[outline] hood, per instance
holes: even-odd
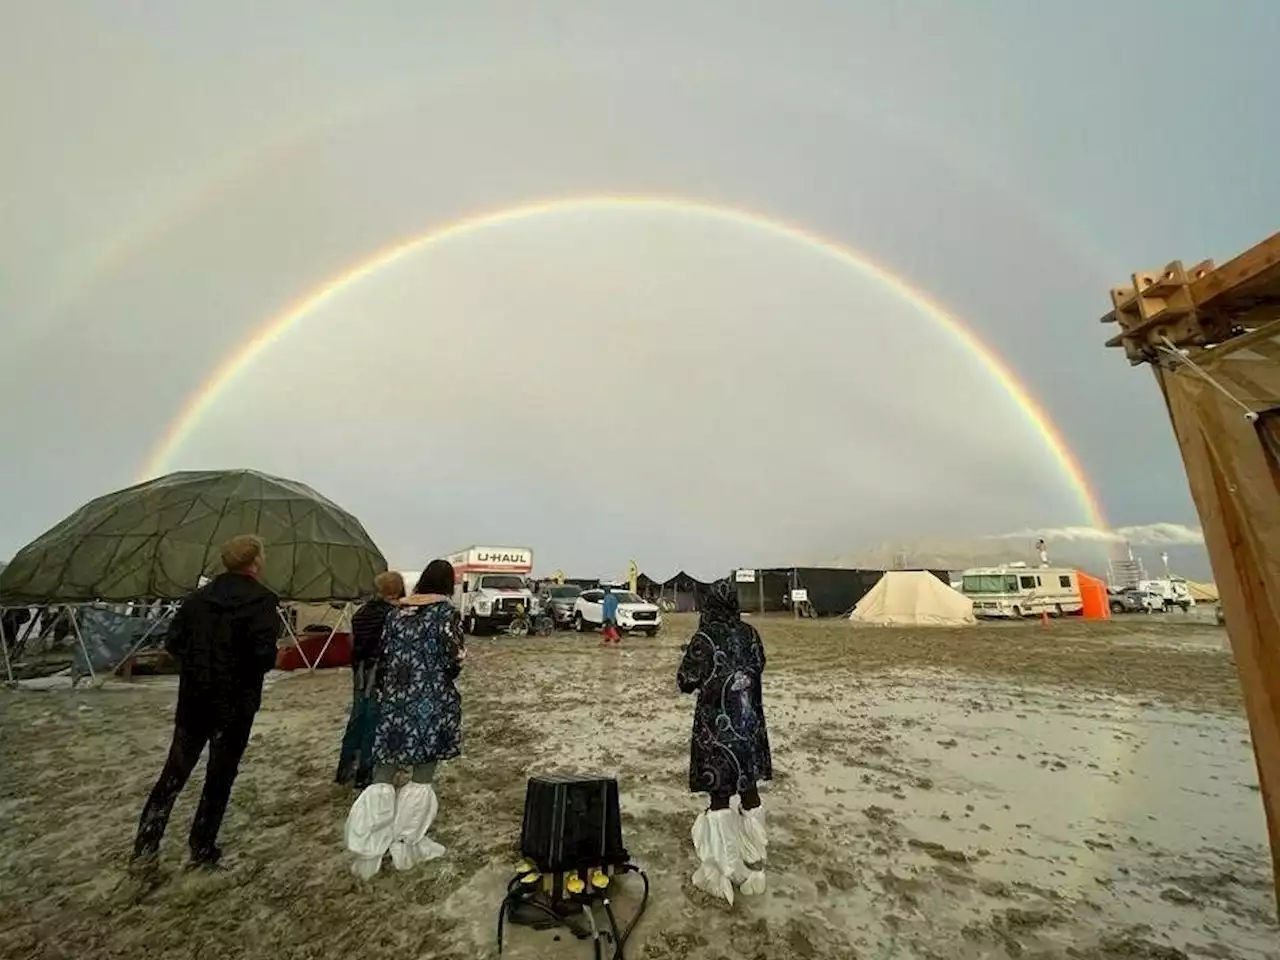
[[[509,588],[481,587],[474,592],[491,597],[513,596],[514,597],[527,597],[532,595],[531,591],[526,587],[518,588]]]
[[[424,606],[442,602],[446,602],[451,601],[451,598],[440,595],[432,594],[412,594],[398,601],[399,605],[404,606]]]
[[[623,602],[618,604],[619,609],[627,611],[648,610],[658,610],[657,605],[646,601],[638,602]]]
[[[701,598],[700,608],[701,618],[708,621],[735,622],[741,618],[736,583],[721,578],[712,585]]]
[[[261,602],[267,598],[275,599],[275,595],[256,579],[248,575],[232,573],[223,573],[216,577],[202,589],[203,597],[210,607],[219,610],[234,610]]]

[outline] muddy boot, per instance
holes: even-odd
[[[700,864],[691,879],[697,888],[714,897],[722,898],[732,905],[734,901],[733,877],[743,873],[740,849],[741,824],[739,814],[731,809],[705,811],[697,817],[692,829],[692,839]]]
[[[438,801],[432,784],[410,782],[399,789],[397,796],[394,825],[394,838],[390,846],[392,861],[397,870],[408,870],[421,863],[443,856],[445,848],[425,835],[438,814]]]
[[[349,813],[344,830],[346,846],[355,858],[351,870],[356,876],[367,880],[377,874],[394,838],[397,794],[393,784],[376,783],[367,788],[358,796]]]

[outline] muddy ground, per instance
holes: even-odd
[[[625,842],[654,881],[651,903],[626,950],[631,958],[1076,958],[1116,960],[1280,957],[1261,803],[1231,657],[1214,625],[1140,617],[1097,625],[1063,622],[950,630],[856,629],[845,623],[759,620],[769,654],[765,691],[777,776],[764,795],[772,821],[768,893],[727,908],[709,902],[687,883],[694,862],[688,829],[701,804],[685,790],[690,702],[673,688],[675,665],[692,620],[674,616],[663,635],[606,651],[581,638],[475,640],[463,680],[466,757],[444,766],[438,781],[442,813],[433,834],[450,849],[446,858],[406,875],[388,871],[364,885],[348,874],[340,833],[352,794],[330,782],[350,694],[346,671],[272,677],[223,831],[227,869],[208,876],[181,868],[195,791],[178,803],[165,851],[165,881],[152,888],[124,869],[137,813],[165,754],[176,687],[168,677],[93,690],[0,692],[0,956],[7,958],[476,958],[493,956],[495,910],[513,867],[526,775],[546,771],[608,772],[622,781]],[[520,927],[509,936],[509,957],[591,957],[589,945]],[[635,905],[631,880],[617,907],[627,917]]]

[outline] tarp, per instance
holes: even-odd
[[[169,615],[158,621],[145,617],[128,615],[108,608],[88,607],[79,612],[78,628],[84,645],[76,644],[73,648],[72,675],[76,677],[113,671],[145,639],[149,645],[155,645],[163,638]]]
[[[373,594],[373,577],[387,568],[385,560],[357,519],[304,484],[248,470],[174,473],[91,501],[21,550],[0,574],[0,598],[3,602],[40,604],[99,600],[178,599],[197,586],[201,576],[220,572],[220,545],[237,534],[257,533],[268,546],[263,581],[286,600],[356,600]]]
[[[976,623],[971,600],[941,581],[937,576],[925,571],[887,571],[871,590],[859,601],[849,619],[861,623],[888,626],[962,626]]]
[[[1219,601],[1219,594],[1216,585],[1212,583],[1205,583],[1187,580],[1184,584],[1193,600],[1197,603],[1210,603]]]

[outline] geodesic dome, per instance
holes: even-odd
[[[305,484],[250,470],[177,472],[100,497],[85,505],[18,552],[0,574],[0,597],[4,602],[39,604],[101,600],[178,599],[196,587],[201,577],[221,572],[220,546],[237,534],[258,534],[268,547],[263,582],[287,601],[356,600],[374,593],[373,578],[388,567],[384,558],[356,518]]]

